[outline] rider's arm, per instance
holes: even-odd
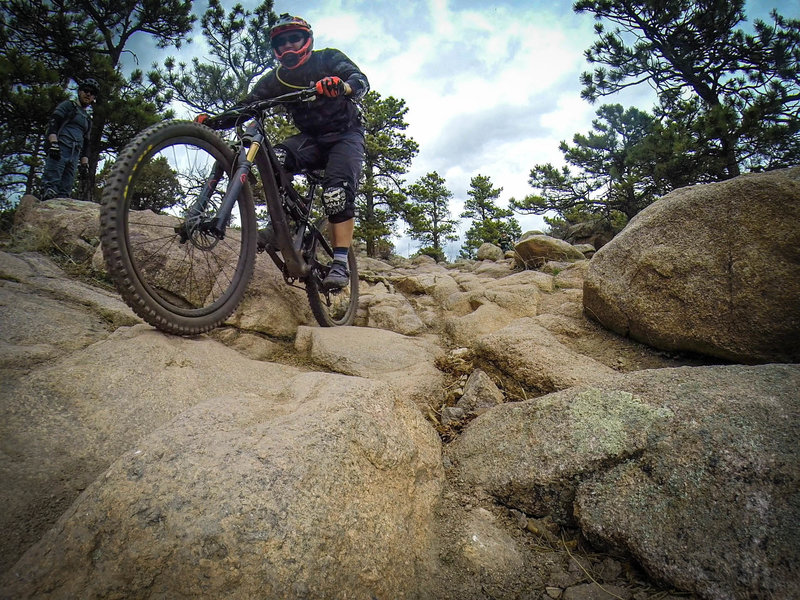
[[[60,103],[54,110],[48,122],[46,133],[48,141],[55,141],[57,138],[57,133],[66,120],[69,114],[69,110],[71,102],[68,100]]]
[[[345,54],[338,50],[332,49],[328,49],[326,58],[329,68],[330,74],[338,76],[344,81],[346,88],[346,95],[358,100],[365,95],[370,89],[368,79],[360,70]]]
[[[233,111],[247,106],[257,101],[275,97],[283,93],[277,86],[277,81],[273,71],[271,71],[258,81],[250,93],[243,97],[226,111]],[[214,129],[229,129],[237,125],[243,118],[239,116],[213,117],[206,115],[200,115],[195,120],[203,123]]]
[[[81,164],[88,164],[88,156],[90,152],[90,138],[91,132],[88,127],[84,133],[82,146],[81,157]]]

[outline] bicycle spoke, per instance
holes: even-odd
[[[129,195],[138,210],[128,212],[129,246],[132,260],[142,281],[161,304],[181,309],[200,309],[213,304],[226,295],[233,285],[242,250],[241,235],[232,240],[229,235],[220,240],[204,228],[216,218],[215,212],[227,186],[227,177],[217,183],[216,192],[201,210],[207,211],[208,216],[194,212],[196,216],[186,222],[187,216],[214,170],[218,157],[209,149],[190,141],[178,140],[154,151],[142,165],[130,185]],[[173,196],[153,192],[152,171],[157,170],[175,192]],[[237,213],[231,220],[241,221]]]

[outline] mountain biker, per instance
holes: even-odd
[[[323,204],[331,226],[331,235],[334,248],[334,259],[329,273],[323,282],[325,288],[342,288],[349,283],[348,253],[353,237],[356,192],[365,152],[365,132],[360,110],[356,103],[369,89],[368,79],[347,56],[337,49],[313,50],[313,33],[309,24],[302,18],[283,13],[270,31],[271,45],[279,66],[261,78],[250,93],[236,106],[243,106],[259,100],[273,98],[295,90],[314,87],[318,95],[314,102],[287,105],[287,109],[300,133],[290,137],[275,146],[275,153],[289,172],[298,172],[304,169],[324,169],[323,190]],[[236,125],[229,119],[224,121],[200,115],[196,120],[220,129]],[[267,242],[260,235],[260,244]]]
[[[89,172],[88,166],[89,138],[91,126],[91,115],[88,109],[97,99],[99,92],[99,85],[95,79],[87,78],[79,84],[77,99],[63,101],[53,110],[46,133],[46,148],[47,156],[42,178],[42,201],[57,197],[70,197],[77,172],[82,180],[87,179]]]

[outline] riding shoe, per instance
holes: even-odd
[[[348,285],[350,275],[346,264],[340,261],[332,261],[330,270],[323,281],[323,287],[326,289],[340,289]]]
[[[270,223],[267,227],[258,231],[257,242],[257,250],[262,251],[275,247],[275,238],[274,229]]]

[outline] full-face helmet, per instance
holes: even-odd
[[[313,32],[309,24],[302,18],[283,13],[270,31],[270,42],[276,59],[287,69],[295,69],[306,62],[310,58],[313,46]],[[284,45],[287,40],[295,44],[302,40],[304,44],[298,49],[286,49],[281,52],[279,48]]]

